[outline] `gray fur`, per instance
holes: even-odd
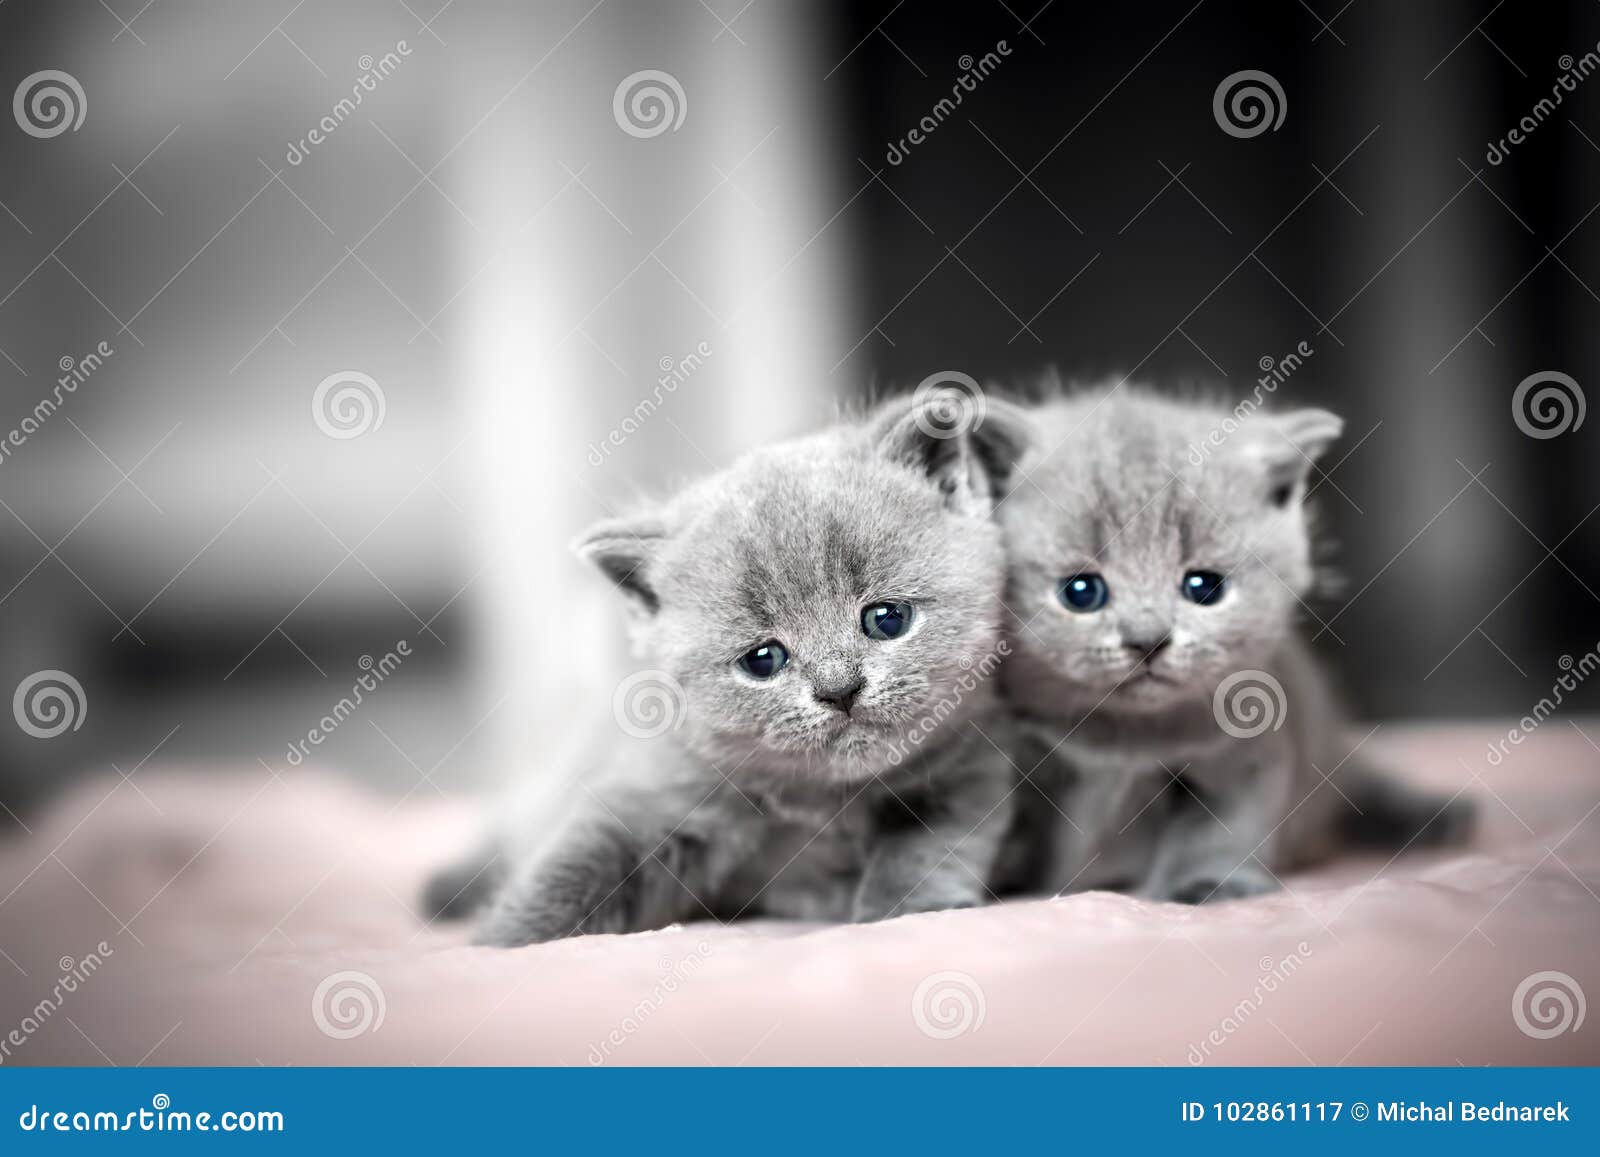
[[[1341,843],[1435,841],[1464,834],[1470,808],[1414,794],[1359,765],[1326,680],[1295,632],[1297,614],[1318,583],[1306,489],[1313,462],[1340,433],[1341,420],[1321,409],[1278,414],[1163,398],[1133,386],[1064,394],[1035,408],[1039,450],[1020,464],[1021,480],[999,510],[1011,561],[1007,601],[1014,654],[1004,671],[1005,692],[1033,737],[1035,791],[1021,797],[1048,812],[1053,837],[1033,884],[1051,890],[1119,887],[1158,899],[1199,902],[1273,890],[1278,873],[1320,857]],[[1266,672],[1282,686],[1287,710],[1283,727],[1246,739],[1228,735],[1214,716],[1213,695],[1228,676],[1246,670]],[[1068,611],[1057,598],[1057,582],[1082,571],[1103,574],[1111,590],[1107,605],[1089,614]],[[1230,581],[1225,597],[1209,607],[1186,601],[1179,584],[1188,569],[1221,571]],[[1166,639],[1166,648],[1146,661],[1129,644]]]
[[[651,740],[614,735],[602,746],[571,817],[540,847],[506,852],[506,876],[477,933],[484,944],[516,945],[583,933],[643,930],[687,919],[763,914],[821,920],[857,920],[982,903],[1010,813],[1011,766],[971,725],[1002,713],[995,681],[983,677],[1001,639],[1004,557],[1000,531],[992,520],[993,479],[983,463],[1003,436],[1003,420],[976,435],[937,437],[902,398],[869,417],[809,438],[760,450],[660,505],[592,528],[578,546],[622,592],[640,667],[667,671],[683,690],[679,726]],[[911,601],[918,611],[909,634],[875,642],[860,629],[862,608],[889,599]],[[772,680],[758,681],[734,666],[740,655],[772,638],[783,642],[793,658]],[[477,871],[467,865],[438,882],[433,898],[453,906]],[[865,683],[848,714],[817,699],[818,694],[859,680]]]

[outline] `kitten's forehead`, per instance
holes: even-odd
[[[1055,529],[1056,545],[1097,557],[1109,550],[1186,555],[1248,538],[1250,526],[1260,507],[1260,496],[1230,459],[1196,452],[1216,426],[1217,417],[1201,409],[1178,406],[1134,395],[1097,400],[1078,399],[1041,408],[1040,422],[1047,432],[1045,453],[1024,468],[1034,493],[1022,518],[1041,519]]]
[[[780,457],[743,464],[713,493],[703,496],[700,507],[674,546],[670,577],[682,596],[712,612],[770,623],[806,614],[812,608],[871,596],[910,595],[938,580],[937,531],[942,513],[937,495],[908,472],[870,459],[811,460],[801,469]]]

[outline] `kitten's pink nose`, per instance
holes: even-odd
[[[867,683],[859,676],[845,683],[830,685],[818,685],[814,687],[814,696],[820,702],[836,708],[848,715],[856,699]]]

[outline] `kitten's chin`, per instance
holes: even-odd
[[[898,731],[874,723],[852,722],[828,732],[799,741],[775,742],[772,735],[729,737],[700,746],[699,754],[716,765],[730,770],[730,779],[776,777],[802,783],[825,784],[852,784],[867,780],[906,761],[908,746]]]
[[[779,758],[789,760],[797,778],[847,785],[870,779],[899,763],[905,757],[897,748],[898,733],[874,723],[854,721],[830,732],[817,743],[807,745],[800,751],[786,750],[774,754]]]
[[[1088,716],[1103,713],[1109,715],[1154,715],[1168,711],[1195,698],[1195,693],[1189,685],[1168,674],[1144,670],[1108,680],[1076,682],[1069,685],[1066,694],[1054,706],[1059,713],[1068,717]]]
[[[899,733],[879,725],[857,723],[839,732],[831,741],[828,752],[832,778],[837,782],[853,783],[875,777],[904,761],[907,756]]]
[[[1111,699],[1124,709],[1159,711],[1191,697],[1191,693],[1185,685],[1169,675],[1142,668],[1115,684],[1111,692]]]

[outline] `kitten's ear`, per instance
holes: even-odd
[[[905,405],[894,405],[880,418],[874,431],[877,450],[882,456],[922,472],[938,487],[952,511],[988,518],[1016,464],[1033,441],[1033,425],[1023,409],[1000,400],[951,389],[936,392]]]
[[[579,557],[594,564],[604,574],[642,611],[653,615],[659,608],[660,601],[654,585],[653,568],[668,534],[665,522],[655,514],[605,520],[592,526],[575,541],[573,548]]]
[[[1260,462],[1266,473],[1268,500],[1277,507],[1289,507],[1304,491],[1304,484],[1314,463],[1342,433],[1343,420],[1329,411],[1313,408],[1266,416],[1256,424],[1247,444],[1250,454]]]

